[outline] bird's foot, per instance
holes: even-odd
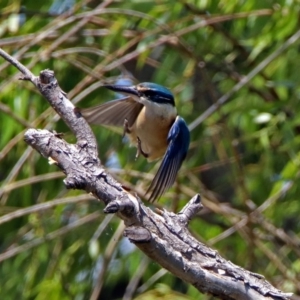
[[[129,128],[129,124],[127,119],[125,117],[123,127],[123,133],[122,137],[124,138],[125,137],[126,133],[130,133],[131,132]]]
[[[137,152],[135,158],[136,160],[140,155],[141,154],[145,157],[147,158],[148,156],[148,154],[143,151],[141,145],[141,141],[139,137],[137,137]]]

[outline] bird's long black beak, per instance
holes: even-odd
[[[104,85],[104,87],[105,87],[116,92],[125,93],[125,94],[139,96],[139,92],[137,90],[135,86],[131,86],[117,85]]]

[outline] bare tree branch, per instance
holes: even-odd
[[[195,286],[200,292],[213,294],[221,299],[289,299],[292,293],[284,293],[271,285],[261,275],[252,273],[235,265],[221,257],[217,252],[196,240],[189,232],[187,228],[189,222],[202,207],[200,195],[196,195],[190,200],[180,213],[176,214],[163,210],[156,213],[146,206],[135,196],[123,189],[121,184],[115,181],[103,168],[98,157],[96,140],[89,126],[71,102],[66,98],[66,94],[59,87],[53,71],[47,70],[41,72],[39,77],[35,77],[23,66],[13,58],[0,49],[0,55],[20,70],[26,76],[22,78],[32,82],[69,127],[77,138],[77,144],[68,144],[58,134],[44,130],[29,129],[25,134],[25,141],[52,163],[56,164],[66,175],[64,182],[67,188],[85,190],[104,202],[106,206],[104,213],[115,213],[124,221],[125,227],[124,235],[149,257],[181,279]]]

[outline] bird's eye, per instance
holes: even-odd
[[[148,91],[143,91],[143,95],[144,94],[146,98],[150,99],[155,102],[160,103],[174,104],[174,100],[173,96],[160,91],[152,90],[146,90]]]

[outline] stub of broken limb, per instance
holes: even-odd
[[[196,194],[183,208],[179,213],[178,216],[182,221],[182,223],[184,223],[187,225],[190,220],[203,208],[203,206],[201,202],[201,196],[198,194]]]

